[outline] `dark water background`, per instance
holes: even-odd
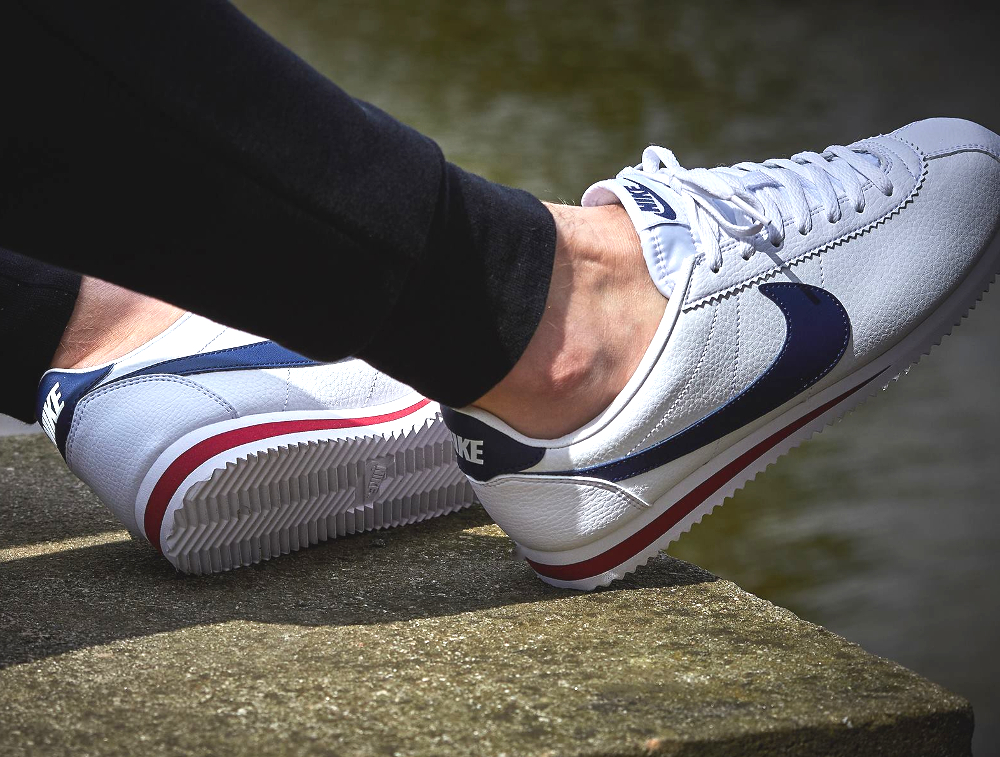
[[[766,159],[884,132],[925,116],[948,115],[972,118],[1000,132],[1000,77],[992,9],[964,5],[837,5],[553,0],[499,2],[283,0],[237,0],[252,18],[351,93],[374,103],[437,140],[452,161],[495,180],[530,190],[544,199],[576,202],[589,183],[614,174],[652,142],[671,148],[687,167]],[[898,384],[773,467],[672,547],[671,551],[970,698],[976,711],[975,754],[1000,755],[1000,613],[995,575],[1000,564],[1000,531],[995,480],[1000,464],[998,374],[1000,367],[1000,295],[993,293],[977,308],[968,321]]]
[[[352,94],[375,104],[438,140],[451,160],[495,180],[528,189],[545,199],[576,201],[591,182],[614,174],[653,141],[671,148],[688,168],[786,155],[891,130],[912,120],[935,115],[967,116],[1000,131],[1000,98],[993,13],[964,6],[815,6],[790,4],[538,1],[482,2],[342,2],[334,0],[240,0],[239,5],[260,24]],[[781,462],[673,546],[671,551],[970,698],[977,714],[976,755],[1000,754],[1000,656],[997,649],[1000,535],[995,478],[999,464],[997,376],[1000,365],[1000,298],[994,293],[973,314],[973,318],[898,384]]]

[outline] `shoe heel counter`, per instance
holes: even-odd
[[[448,408],[442,408],[442,415],[454,439],[459,468],[468,476],[479,499],[493,520],[522,547],[542,551],[562,551],[586,545],[627,522],[647,508],[645,502],[618,484],[600,479],[580,476],[532,475],[531,469],[543,460],[546,450],[514,439],[471,415]]]
[[[89,391],[110,373],[112,366],[107,366],[90,371],[67,371],[51,370],[45,373],[40,381],[37,395],[36,418],[46,435],[57,447],[65,459],[66,455],[66,444],[78,402]]]
[[[442,406],[441,411],[445,422],[453,437],[458,465],[465,474],[475,482],[489,481],[497,476],[527,470],[541,461],[545,454],[545,449],[528,445],[513,439],[504,433],[465,413]]]
[[[525,475],[499,476],[488,482],[472,482],[476,495],[489,514],[518,545],[533,550],[549,552],[563,551],[583,546],[622,526],[647,509],[646,503],[620,486],[600,479],[540,477]]]
[[[158,375],[115,382],[90,393],[79,401],[67,436],[65,457],[71,470],[92,488],[97,495],[134,534],[143,535],[136,521],[136,497],[145,474],[163,451],[183,435],[198,427],[238,417],[238,413],[218,395],[191,381],[178,376]]]

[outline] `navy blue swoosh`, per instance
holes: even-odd
[[[631,178],[628,178],[624,181],[630,181],[652,196],[657,201],[661,204],[663,211],[653,213],[667,220],[676,220],[676,213],[670,205],[661,197],[655,192],[647,186]]]
[[[851,325],[845,308],[833,294],[819,287],[798,283],[774,282],[760,285],[759,290],[782,309],[787,325],[785,342],[773,363],[742,392],[700,420],[653,446],[614,461],[585,468],[538,475],[598,477],[612,482],[627,479],[664,465],[719,439],[779,407],[813,385],[834,368],[846,351],[851,336]]]
[[[115,381],[141,376],[159,374],[192,375],[211,372],[311,366],[319,364],[271,341],[264,341],[232,348],[178,358],[151,365],[121,377]]]

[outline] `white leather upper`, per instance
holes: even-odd
[[[717,453],[717,445],[710,445],[655,471],[608,486],[581,479],[559,481],[529,477],[532,472],[559,471],[609,462],[663,440],[703,417],[747,387],[774,361],[785,340],[785,321],[780,309],[757,289],[762,282],[801,282],[824,288],[842,302],[851,320],[852,338],[838,366],[807,392],[814,394],[861,367],[897,343],[946,298],[1000,230],[1000,137],[974,123],[953,119],[929,119],[859,144],[874,143],[889,160],[884,166],[895,189],[888,198],[869,183],[865,189],[866,209],[860,214],[841,197],[842,218],[833,224],[819,207],[814,212],[812,232],[804,236],[786,222],[785,243],[776,249],[762,234],[755,244],[756,253],[745,261],[725,239],[722,270],[713,274],[700,250],[687,262],[684,283],[675,289],[662,324],[640,368],[610,410],[577,431],[557,440],[527,439],[484,411],[472,408],[462,410],[516,440],[547,449],[540,463],[524,472],[473,485],[491,515],[524,546],[540,550],[569,549],[635,516],[642,508],[622,506],[624,501],[651,503]],[[777,410],[752,427],[762,426]]]
[[[350,359],[331,364],[285,368],[224,371],[187,376],[156,374],[120,380],[122,376],[166,360],[260,342],[260,338],[188,313],[166,332],[114,363],[112,372],[78,401],[66,445],[66,462],[133,533],[140,533],[135,520],[135,499],[144,475],[160,454],[178,438],[208,424],[265,413],[296,411],[357,410],[420,395],[360,360]]]
[[[498,477],[486,483],[474,482],[478,497],[490,513],[495,509],[502,514],[502,528],[517,542],[542,550],[569,549],[592,541],[645,509],[645,503],[625,489],[598,479],[560,478],[547,479],[544,486],[540,486],[535,478],[515,475]]]
[[[162,451],[192,428],[193,422],[202,425],[238,417],[235,410],[221,398],[183,377],[163,377],[152,376],[128,380],[96,391],[84,397],[79,404],[67,444],[66,459],[71,470],[91,487],[98,496],[130,531],[138,536],[141,532],[135,521],[135,500],[143,476]]]

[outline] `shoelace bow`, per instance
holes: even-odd
[[[651,145],[643,152],[641,164],[620,174],[625,176],[631,169],[653,174],[679,194],[694,232],[711,258],[710,269],[717,273],[723,264],[720,231],[741,243],[741,255],[745,261],[756,252],[752,239],[764,231],[768,241],[777,248],[785,239],[784,218],[789,215],[794,221],[800,234],[807,235],[813,229],[812,210],[805,189],[812,186],[830,222],[836,224],[843,216],[835,180],[841,187],[858,214],[865,210],[864,180],[869,181],[887,197],[893,193],[893,184],[882,168],[863,157],[864,151],[879,158],[879,153],[871,146],[857,152],[842,146],[830,146],[824,153],[802,152],[789,159],[773,159],[760,163],[745,162],[726,168],[683,168],[669,149]],[[730,204],[746,215],[748,223],[729,220],[717,205],[719,201]]]

